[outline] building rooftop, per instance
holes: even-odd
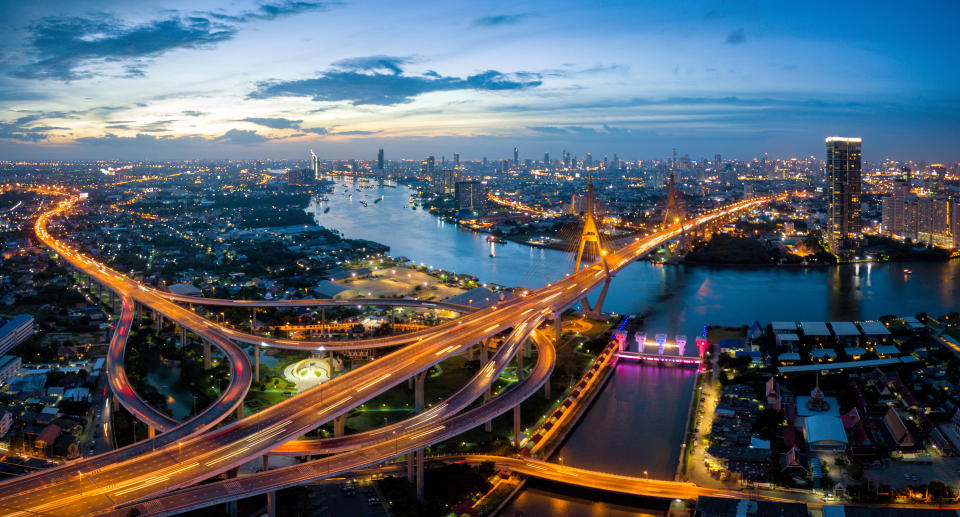
[[[859,325],[864,334],[868,336],[883,336],[890,335],[890,332],[882,322],[878,321],[860,321]]]
[[[831,321],[830,325],[833,331],[836,336],[860,336],[860,331],[854,323],[849,321]]]
[[[788,331],[795,332],[797,329],[797,323],[792,321],[774,321],[770,323],[775,334],[778,331]]]
[[[810,336],[830,336],[831,334],[824,321],[802,321],[800,325],[805,335]]]
[[[808,443],[812,445],[820,443],[847,443],[847,436],[842,421],[838,416],[822,414],[806,417],[804,420],[804,432]]]
[[[902,358],[893,358],[869,360],[851,361],[828,363],[823,363],[807,365],[781,366],[777,370],[782,374],[828,370],[836,370],[854,368],[876,367],[902,364],[910,362],[915,362],[916,358],[909,356]]]
[[[192,284],[186,283],[179,283],[168,286],[168,290],[172,293],[184,296],[202,296],[202,291],[198,288]]]

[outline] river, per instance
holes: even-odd
[[[687,334],[690,343],[704,325],[749,325],[755,320],[764,325],[774,320],[870,320],[886,314],[943,313],[960,308],[960,261],[898,264],[874,263],[812,268],[777,267],[745,268],[667,265],[638,261],[616,274],[604,306],[605,311],[642,316],[647,333]],[[536,288],[561,278],[573,269],[573,257],[570,253],[510,243],[496,246],[493,258],[485,234],[465,231],[422,210],[412,210],[407,202],[413,192],[405,187],[387,188],[349,181],[337,183],[322,209],[312,209],[318,224],[341,232],[345,237],[366,239],[389,245],[393,256],[404,256],[418,263],[477,276],[481,282]],[[672,478],[679,452],[693,375],[691,371],[622,364],[557,455],[564,463],[640,477],[645,469],[651,477]],[[567,493],[558,495],[552,486],[539,484],[523,491],[503,515],[623,515],[639,513],[663,514],[663,506],[653,502],[637,507],[637,500],[626,506],[619,499]],[[914,273],[903,274],[906,266]],[[697,353],[690,345],[687,353]]]

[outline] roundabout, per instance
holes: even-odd
[[[287,365],[284,369],[284,378],[289,382],[295,384],[297,391],[301,392],[316,386],[329,380],[333,377],[335,373],[343,370],[343,365],[342,360],[333,357],[323,358],[316,358],[312,357]]]

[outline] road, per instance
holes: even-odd
[[[133,506],[144,515],[173,515],[184,511],[234,500],[240,495],[251,496],[336,476],[378,464],[422,447],[454,437],[469,429],[476,427],[509,410],[537,392],[552,372],[556,359],[556,351],[549,339],[541,332],[535,332],[531,335],[538,347],[538,360],[528,376],[506,392],[479,407],[468,410],[442,422],[438,421],[401,435],[385,437],[377,444],[297,465],[272,470],[234,479],[205,484],[148,499],[115,512],[109,515],[126,515]]]
[[[70,198],[39,218],[35,229],[39,238],[77,268],[118,293],[151,308],[220,347],[230,358],[232,375],[230,386],[215,404],[190,421],[158,437],[155,452],[140,444],[50,471],[0,484],[0,506],[7,515],[29,515],[40,513],[68,516],[93,514],[109,511],[118,505],[193,484],[253,459],[314,429],[447,358],[460,353],[481,340],[522,324],[533,313],[558,313],[575,304],[595,286],[620,269],[688,229],[732,213],[753,208],[769,201],[767,197],[737,203],[687,222],[684,228],[676,226],[641,239],[606,256],[607,268],[598,263],[509,303],[483,309],[457,319],[454,326],[427,336],[396,351],[244,419],[215,430],[202,432],[224,418],[223,410],[240,403],[250,383],[250,365],[241,350],[217,330],[218,326],[162,297],[138,283],[96,263],[51,236],[46,229],[49,219],[67,211],[77,199]],[[326,466],[311,465],[294,467],[313,477],[338,471],[376,463],[393,456],[383,444],[325,458]],[[480,425],[485,419],[467,422],[463,419],[495,404],[489,404],[451,418],[427,430],[404,436],[403,451],[411,450],[457,435],[467,425]],[[401,449],[398,436],[393,453]]]

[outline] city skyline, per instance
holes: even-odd
[[[822,137],[853,133],[868,141],[865,160],[896,159],[959,160],[950,138],[959,132],[955,91],[957,42],[949,27],[955,5],[903,11],[893,6],[830,5],[833,17],[820,17],[823,4],[792,8],[704,3],[689,6],[560,4],[549,8],[533,3],[476,5],[288,2],[146,4],[133,9],[121,3],[77,2],[65,7],[45,2],[5,5],[13,29],[2,35],[5,53],[0,60],[0,154],[7,159],[86,159],[291,158],[311,148],[326,160],[373,155],[382,146],[390,158],[460,154],[463,160],[506,158],[515,145],[522,159],[538,159],[545,152],[641,159],[666,156],[674,146],[695,159],[716,154],[738,160],[762,155],[821,156]],[[857,18],[840,36],[833,30],[836,18]]]

